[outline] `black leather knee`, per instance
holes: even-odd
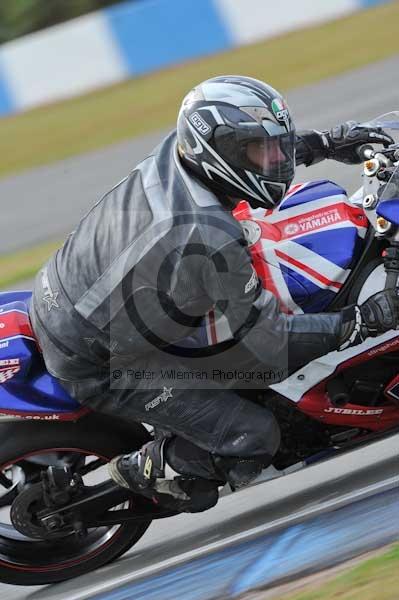
[[[281,437],[279,424],[274,416],[269,410],[255,406],[257,408],[244,417],[234,421],[221,439],[214,450],[214,453],[221,456],[245,457],[250,458],[257,456],[267,455],[274,456],[279,448]]]

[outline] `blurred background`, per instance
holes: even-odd
[[[0,6],[0,44],[28,34],[74,18],[79,16],[102,8],[120,2],[120,0],[53,0],[50,2],[42,0],[24,0],[17,2],[14,0],[3,0]]]

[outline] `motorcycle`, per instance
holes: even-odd
[[[79,405],[46,370],[29,321],[28,310],[31,292],[0,292],[0,582],[19,585],[34,585],[54,583],[89,572],[116,559],[132,547],[144,534],[152,520],[172,516],[144,498],[119,487],[107,478],[106,464],[116,455],[134,451],[151,439],[151,430],[142,423],[129,423],[93,412]],[[278,296],[283,311],[297,313],[330,311],[352,303],[363,303],[373,292],[397,286],[399,271],[399,142],[376,152],[370,145],[359,148],[359,155],[365,160],[363,186],[349,198],[342,187],[325,180],[294,185],[276,210],[253,209],[245,202],[239,203],[234,212],[243,229],[261,284]],[[390,331],[381,336],[368,339],[358,346],[321,357],[257,394],[256,400],[274,412],[281,429],[283,441],[273,463],[255,483],[284,475],[399,430],[399,331]],[[229,333],[223,316],[212,310],[205,318],[203,326],[209,344],[223,343]],[[367,124],[381,127],[399,137],[399,112],[384,115]]]

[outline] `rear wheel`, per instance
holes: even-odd
[[[0,544],[0,582],[18,585],[39,585],[57,582],[89,572],[112,561],[124,553],[140,539],[150,524],[150,520],[135,521],[112,526],[91,528],[83,538],[69,533],[61,537],[45,541],[27,537],[15,530],[10,518],[11,505],[17,496],[30,485],[40,481],[41,473],[50,466],[61,467],[68,466],[81,475],[85,485],[90,486],[108,479],[106,464],[115,455],[139,448],[148,438],[147,430],[137,425],[125,430],[112,428],[107,417],[108,428],[104,428],[104,419],[95,415],[90,415],[75,423],[20,422],[0,425]],[[134,511],[134,498],[118,508],[128,508]]]

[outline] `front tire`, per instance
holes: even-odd
[[[91,529],[85,540],[78,540],[74,535],[51,541],[34,540],[23,536],[15,530],[6,515],[16,494],[21,491],[27,479],[35,480],[43,469],[54,460],[75,460],[81,457],[79,463],[89,472],[84,476],[98,476],[98,469],[107,469],[103,465],[118,454],[130,452],[141,447],[149,438],[148,432],[140,425],[133,424],[129,427],[112,419],[91,413],[76,423],[64,422],[25,421],[0,424],[0,582],[16,585],[43,585],[58,582],[84,574],[111,562],[131,548],[144,534],[151,521],[128,522],[116,526]],[[133,499],[128,505],[134,511]],[[93,465],[93,473],[88,466]],[[95,467],[94,462],[100,466]]]

